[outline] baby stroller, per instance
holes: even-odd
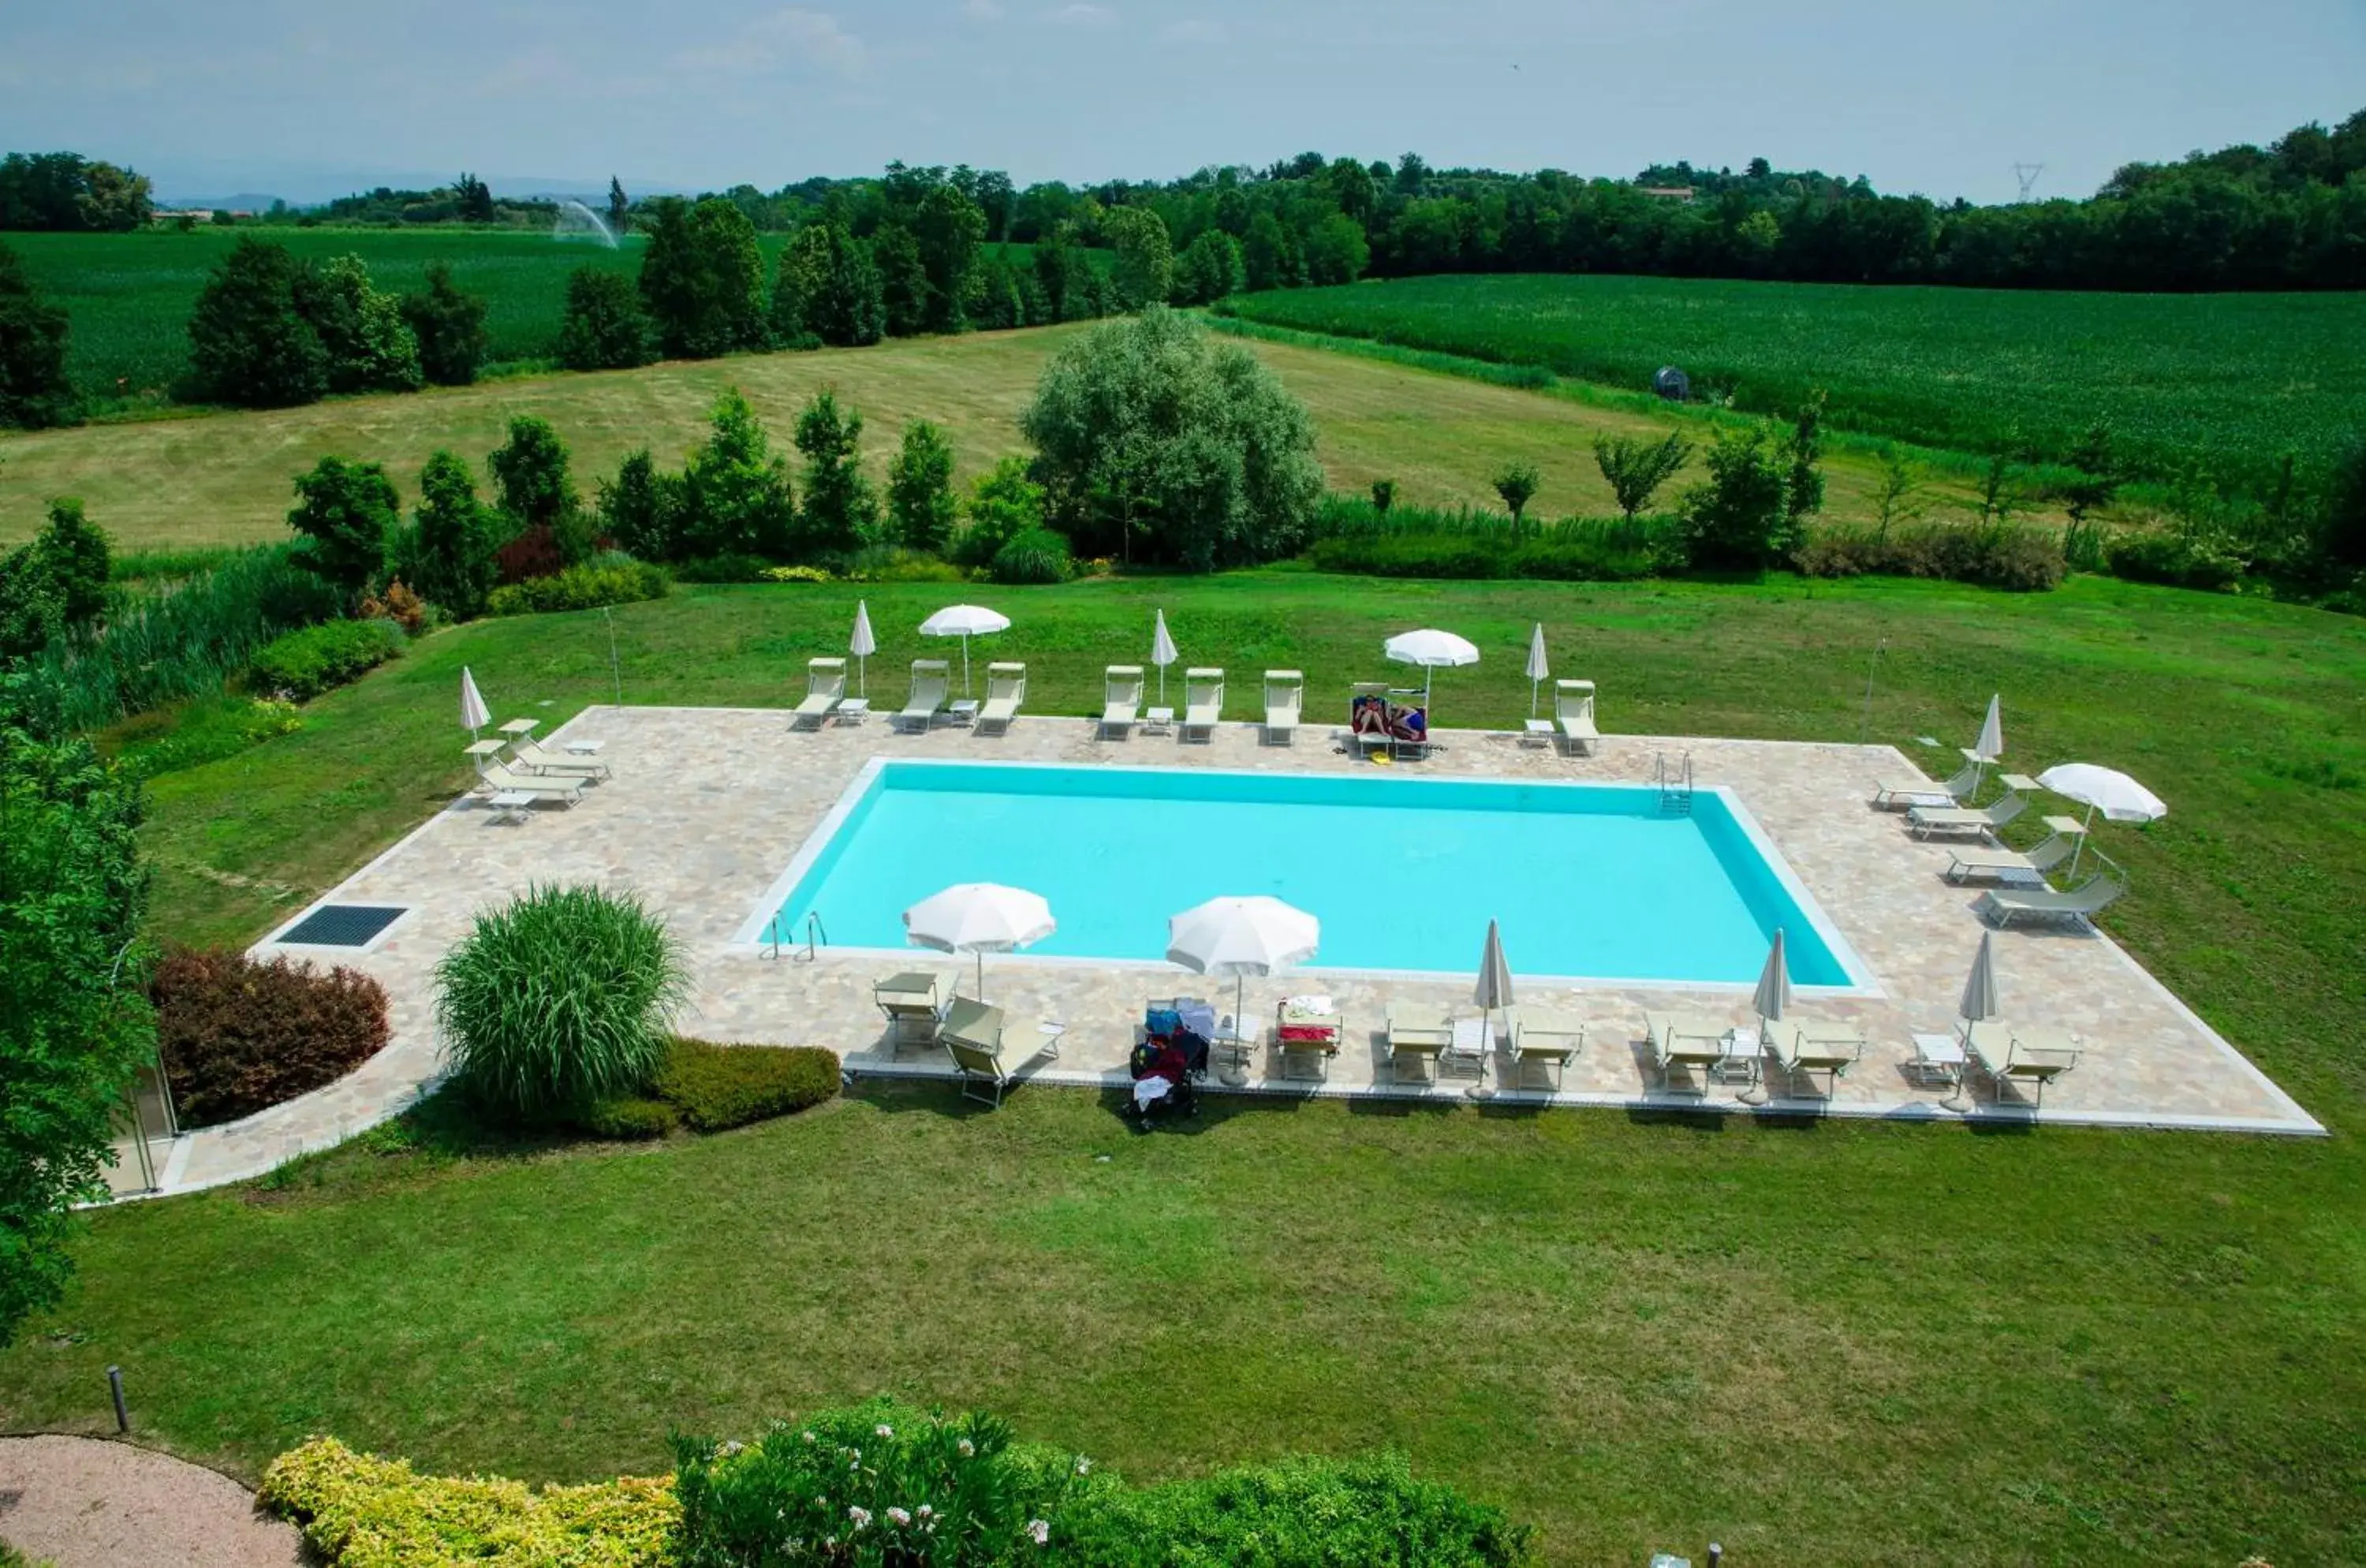
[[[1206,1074],[1211,1045],[1206,1035],[1187,1025],[1174,1010],[1153,1009],[1146,1020],[1144,1036],[1132,1054],[1129,1064],[1133,1089],[1129,1109],[1139,1130],[1147,1131],[1160,1119],[1197,1116],[1196,1081]]]

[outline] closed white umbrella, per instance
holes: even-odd
[[[1992,932],[1984,931],[1959,1002],[1959,1014],[1967,1026],[1997,1017],[2000,1010],[1992,951]],[[1955,1090],[1944,1102],[1954,1109],[1963,1109],[1964,1074],[1959,1067]]]
[[[919,629],[922,635],[933,637],[960,636],[963,644],[964,696],[971,693],[969,640],[972,636],[991,634],[1008,628],[1010,623],[1007,616],[985,607],[966,604],[957,604],[940,610],[923,622]]]
[[[1485,1062],[1493,1040],[1493,1015],[1495,1010],[1511,1008],[1515,1001],[1513,979],[1502,943],[1498,922],[1491,918],[1472,996],[1473,1003],[1483,1010],[1480,1064],[1481,1082],[1478,1092],[1484,1092]]]
[[[1179,660],[1179,651],[1169,632],[1161,608],[1156,614],[1151,660],[1157,668],[1159,683],[1159,703],[1164,705],[1164,683],[1166,668]]]
[[[1384,656],[1393,661],[1419,666],[1425,669],[1424,706],[1425,713],[1431,706],[1431,682],[1435,668],[1470,665],[1479,661],[1479,652],[1473,644],[1455,634],[1433,628],[1425,628],[1391,637],[1384,644]]]
[[[1549,677],[1544,632],[1541,623],[1535,623],[1525,671],[1532,682],[1531,719],[1538,716],[1538,697],[1541,681]]]
[[[983,1000],[983,955],[988,952],[1006,952],[1027,947],[1053,933],[1056,927],[1046,900],[1034,893],[997,884],[977,883],[951,886],[903,912],[908,943],[956,953],[977,955],[979,1000]]]
[[[1315,916],[1268,896],[1226,896],[1213,898],[1170,918],[1167,960],[1200,974],[1236,978],[1234,1036],[1239,1039],[1245,976],[1268,976],[1312,959],[1319,945],[1320,923]]]
[[[2088,806],[2085,826],[2090,827],[2098,809],[2110,820],[2141,822],[2155,820],[2166,815],[2166,804],[2128,774],[2099,765],[2075,762],[2056,765],[2038,775],[2040,784],[2058,795]],[[2075,875],[2084,843],[2084,834],[2076,849],[2069,874]]]
[[[468,668],[464,665],[460,695],[460,721],[463,727],[469,729],[473,739],[480,728],[490,722],[490,713]]]
[[[2000,694],[1993,694],[1973,750],[1973,754],[1977,763],[1982,764],[1995,761],[2002,753],[2004,748],[2000,721]]]
[[[1753,996],[1752,1006],[1761,1021],[1760,1038],[1762,1049],[1772,1043],[1767,1026],[1781,1022],[1791,999],[1791,987],[1788,979],[1785,931],[1778,926]],[[1763,1091],[1752,1090],[1756,1097],[1752,1103],[1762,1102],[1764,1098]]]
[[[878,651],[871,622],[867,613],[867,602],[859,602],[848,650],[858,658],[859,694],[867,698],[867,657]]]

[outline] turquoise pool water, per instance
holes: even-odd
[[[1488,919],[1498,919],[1515,973],[1615,979],[1752,983],[1776,928],[1783,927],[1795,985],[1850,985],[1848,971],[1720,795],[1696,793],[1690,816],[1663,814],[1651,787],[1422,780],[1371,772],[1333,776],[889,761],[874,770],[776,911],[784,941],[817,911],[834,946],[903,948],[902,910],[948,885],[983,880],[1028,888],[1048,899],[1059,929],[1030,954],[1155,961],[1164,957],[1167,917],[1217,895],[1271,894],[1318,916],[1324,930],[1315,965],[1382,970],[1475,971]]]

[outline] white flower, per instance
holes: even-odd
[[[726,1455],[736,1455],[743,1450],[744,1446],[740,1441],[734,1439],[726,1442],[722,1448],[722,1453]]]
[[[1079,1477],[1089,1472],[1091,1466],[1091,1461],[1087,1457],[1079,1455],[1075,1463],[1075,1472]]]
[[[974,1457],[975,1453],[975,1449],[972,1440],[964,1437],[958,1443],[958,1450],[962,1457],[966,1458]]]
[[[918,1510],[918,1517],[923,1519],[927,1519],[932,1517],[934,1512],[932,1506],[923,1503]]]
[[[1039,1547],[1048,1546],[1050,1529],[1047,1521],[1038,1518],[1030,1521],[1026,1528],[1029,1533]]]
[[[817,1507],[826,1508],[829,1506],[826,1496],[817,1495],[815,1501]]]
[[[810,1430],[806,1430],[802,1433],[803,1441],[811,1445],[817,1441],[816,1434]]]
[[[874,1429],[877,1436],[883,1438],[891,1438],[894,1434],[891,1427],[885,1424],[879,1424]]]
[[[858,1532],[867,1527],[873,1517],[867,1510],[858,1506],[849,1506],[848,1516],[853,1524],[854,1529]]]
[[[892,1506],[886,1510],[887,1517],[898,1527],[908,1527],[912,1521],[911,1514],[900,1506]]]

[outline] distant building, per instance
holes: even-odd
[[[1651,197],[1685,203],[1689,203],[1694,197],[1694,186],[1642,186],[1641,194]]]

